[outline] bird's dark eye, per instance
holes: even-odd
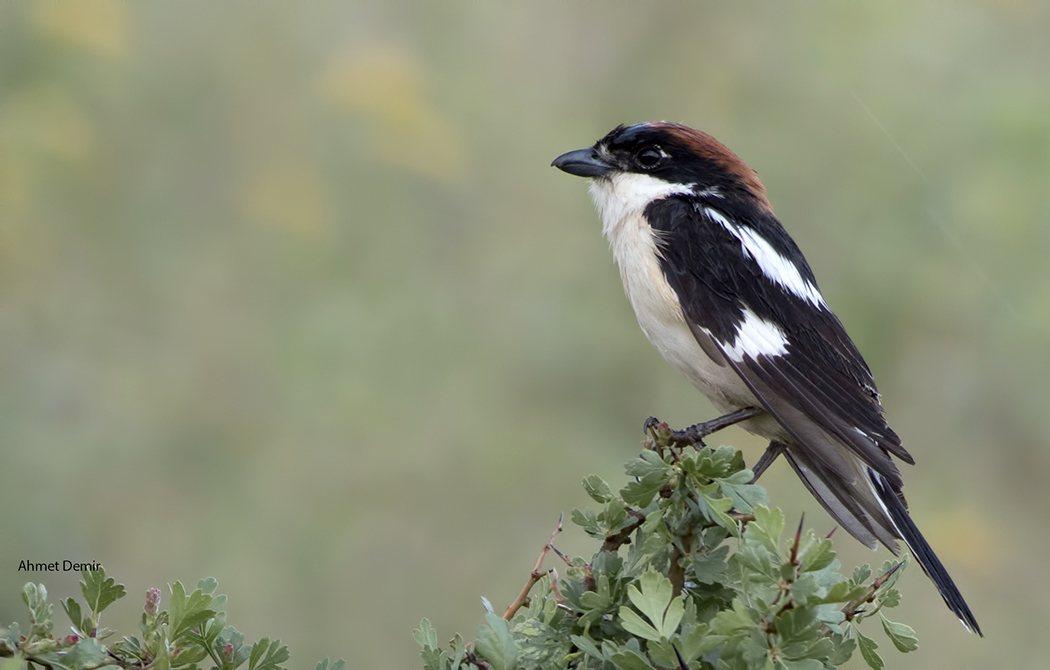
[[[663,161],[666,156],[658,147],[651,147],[640,150],[636,157],[638,164],[643,168],[648,169],[652,169],[658,166]]]

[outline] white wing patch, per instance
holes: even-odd
[[[770,243],[759,235],[753,229],[734,224],[719,212],[711,208],[705,208],[704,213],[713,220],[719,223],[740,240],[744,253],[754,259],[766,277],[775,283],[785,288],[792,293],[816,306],[827,307],[818,289],[802,276],[795,264],[777,252]]]
[[[738,326],[734,341],[723,346],[725,352],[733,361],[742,362],[745,356],[755,359],[760,355],[776,356],[785,354],[788,342],[782,330],[775,324],[765,320],[757,315],[749,308],[745,307],[743,311],[743,320]]]

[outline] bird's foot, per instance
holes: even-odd
[[[741,422],[763,413],[765,409],[753,407],[747,407],[708,421],[695,424],[680,430],[674,430],[669,428],[666,423],[660,421],[654,417],[649,417],[644,424],[643,430],[651,436],[658,446],[705,446],[703,438],[727,427]]]
[[[643,425],[643,431],[647,436],[642,445],[647,449],[654,450],[663,455],[664,451],[669,449],[671,453],[675,453],[673,439],[674,431],[669,427],[667,423],[661,421],[655,417],[651,416],[646,419]]]
[[[749,484],[755,484],[759,478],[764,472],[786,448],[785,444],[775,441],[771,441],[760,458],[752,469],[753,477]]]

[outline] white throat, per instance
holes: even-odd
[[[627,220],[640,216],[647,205],[656,200],[678,194],[691,194],[695,184],[681,184],[671,183],[643,174],[620,172],[610,177],[592,179],[589,190],[603,223],[603,233],[612,243],[617,227],[623,225]]]

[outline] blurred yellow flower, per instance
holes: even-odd
[[[453,182],[463,175],[466,161],[462,144],[452,124],[432,106],[425,96],[423,72],[416,58],[406,50],[383,46],[363,51],[337,54],[331,61],[322,76],[321,83],[325,99],[339,108],[362,115],[378,128],[373,149],[380,159],[389,164],[410,170],[444,182]]]
[[[329,212],[326,194],[317,171],[303,164],[292,164],[264,170],[249,177],[247,184],[241,191],[241,210],[249,220],[278,226],[301,233],[320,233],[327,227]]]
[[[77,45],[111,57],[119,57],[127,54],[129,43],[129,27],[127,3],[123,0],[42,0],[33,4],[34,10],[33,18],[36,25],[41,32],[59,41]]]

